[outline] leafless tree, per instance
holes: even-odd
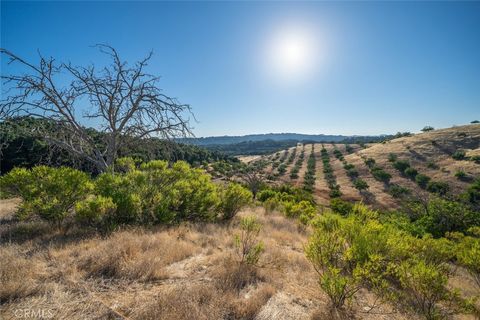
[[[129,143],[153,136],[165,139],[192,135],[189,120],[193,115],[189,105],[179,103],[176,99],[165,95],[158,86],[159,77],[147,73],[145,69],[152,56],[152,52],[132,66],[122,60],[114,48],[105,44],[95,46],[110,58],[111,64],[98,70],[93,64],[86,67],[75,66],[70,63],[57,63],[54,58],[45,58],[41,54],[39,64],[35,65],[4,49],[0,49],[0,53],[8,58],[9,64],[18,64],[27,71],[22,74],[2,74],[5,90],[4,94],[5,98],[0,101],[0,118],[5,119],[14,115],[26,115],[46,119],[55,125],[55,130],[46,130],[42,134],[46,141],[94,164],[99,171],[103,172],[114,163],[119,149]],[[93,123],[102,134],[93,136],[90,129],[85,127],[85,123]],[[79,109],[84,111],[80,116]]]
[[[253,195],[253,198],[256,199],[256,196],[258,192],[261,188],[262,186],[265,182],[264,178],[262,174],[254,170],[248,170],[248,171],[240,173],[240,178],[246,185]]]

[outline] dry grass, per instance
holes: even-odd
[[[275,212],[265,214],[263,208],[253,208],[241,213],[230,226],[215,224],[187,224],[172,228],[121,230],[106,238],[86,232],[82,235],[81,230],[66,232],[62,238],[62,233],[44,226],[40,229],[47,234],[13,244],[0,245],[2,285],[0,289],[3,304],[0,310],[0,319],[15,319],[15,311],[20,309],[43,310],[53,312],[53,318],[67,319],[309,319],[318,310],[327,310],[328,300],[318,287],[316,274],[304,255],[303,248],[310,230],[299,227],[298,223]],[[238,232],[238,218],[254,213],[263,226],[258,239],[265,243],[265,250],[257,266],[240,265],[234,256],[233,235]],[[359,318],[376,318],[360,316]]]
[[[114,235],[107,240],[97,244],[95,240],[85,243],[83,249],[78,253],[79,269],[86,271],[88,276],[95,277],[105,277],[123,279],[147,281],[163,279],[168,277],[163,268],[168,265],[186,258],[190,256],[196,252],[197,248],[193,243],[182,240],[176,240],[174,247],[172,244],[172,236],[164,233],[153,236],[150,234],[139,234],[127,232],[121,232]]]
[[[33,295],[40,292],[42,288],[42,277],[45,271],[45,263],[35,256],[28,257],[28,255],[22,252],[22,248],[14,245],[12,246],[9,245],[0,247],[0,256],[2,260],[0,264],[0,302],[4,303],[5,302],[23,298]]]

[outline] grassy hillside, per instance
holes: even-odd
[[[480,124],[469,125],[431,131],[387,141],[383,143],[369,144],[363,147],[357,144],[301,144],[293,148],[285,149],[291,155],[295,149],[295,158],[293,162],[286,164],[286,174],[278,175],[279,151],[275,154],[255,158],[256,161],[267,161],[265,172],[274,178],[273,184],[278,181],[291,183],[297,186],[303,185],[308,156],[313,149],[316,161],[316,177],[314,193],[319,203],[328,204],[330,199],[328,186],[326,181],[321,158],[321,150],[323,146],[328,153],[332,170],[342,193],[341,198],[345,200],[358,201],[362,200],[380,208],[396,208],[403,200],[392,196],[389,186],[394,185],[406,188],[412,194],[428,193],[426,189],[420,187],[416,181],[395,168],[394,161],[389,161],[389,157],[393,157],[400,161],[407,161],[418,173],[428,176],[432,181],[445,182],[448,186],[447,194],[458,195],[465,191],[474,180],[480,177],[480,165],[474,156],[480,154]],[[352,180],[344,166],[345,162],[354,165],[359,177],[368,183],[368,193],[362,195],[352,184]],[[374,160],[374,166],[381,168],[392,176],[388,184],[375,178],[371,170],[365,162],[369,158]],[[293,178],[290,174],[303,150],[305,156],[298,164],[298,178]],[[345,160],[340,160],[335,156],[334,152],[341,154]],[[252,158],[239,158],[243,160]]]

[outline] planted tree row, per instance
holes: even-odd
[[[418,172],[418,170],[412,167],[408,161],[404,160],[398,160],[395,154],[390,154],[389,157],[389,161],[392,162],[393,167],[399,171],[401,175],[417,183],[421,188],[433,193],[437,194],[441,196],[446,196],[450,189],[448,183],[441,181],[434,181],[428,176],[424,174]]]
[[[357,189],[363,197],[364,195],[365,197],[365,192],[368,190],[369,186],[367,182],[359,177],[359,173],[358,171],[353,164],[347,162],[344,158],[340,150],[336,149],[335,148],[334,152],[337,158],[341,160],[343,164],[343,168],[345,169],[347,175],[353,183],[353,187]]]
[[[325,179],[330,190],[330,197],[333,198],[340,197],[341,195],[340,186],[337,184],[335,174],[334,176],[333,170],[330,163],[330,158],[328,152],[322,144],[321,155],[323,166],[324,179]]]
[[[302,165],[304,160],[304,156],[305,152],[304,148],[303,148],[293,168],[291,169],[290,174],[290,179],[294,179],[292,180],[298,179],[298,173]]]
[[[313,192],[315,183],[316,176],[315,175],[316,161],[314,153],[314,144],[312,144],[312,149],[309,157],[307,163],[307,170],[304,176],[304,189],[309,192]]]

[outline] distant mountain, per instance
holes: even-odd
[[[245,142],[252,142],[269,140],[272,141],[292,141],[325,142],[340,142],[357,139],[364,140],[376,140],[387,136],[383,135],[375,136],[355,136],[333,135],[327,135],[321,134],[313,135],[309,134],[287,133],[269,133],[267,134],[253,134],[241,136],[215,136],[209,137],[189,138],[179,139],[179,142],[201,146],[235,144]]]

